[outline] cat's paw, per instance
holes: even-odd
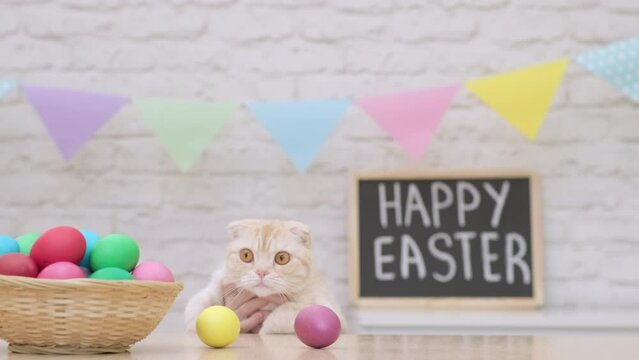
[[[196,328],[196,323],[197,319],[202,311],[209,306],[208,299],[205,295],[204,292],[200,292],[189,301],[186,307],[184,312],[185,326],[187,332],[195,332]]]
[[[272,334],[276,333],[275,328],[275,322],[272,318],[272,314],[268,315],[262,324],[260,329],[258,333],[260,335],[265,335]]]
[[[185,311],[185,330],[188,332],[195,332],[196,330],[196,324],[197,316],[199,315],[195,315],[193,312]]]
[[[263,324],[258,333],[260,335],[265,335],[274,334],[271,327],[264,326],[264,324]]]

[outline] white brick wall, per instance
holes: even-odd
[[[178,306],[201,285],[224,249],[224,224],[235,218],[249,216],[292,217],[311,224],[316,236],[316,259],[346,304],[346,175],[349,169],[412,168],[533,168],[543,175],[543,211],[547,259],[547,307],[557,308],[639,309],[639,106],[577,66],[572,64],[537,143],[531,143],[466,92],[458,97],[421,161],[412,161],[360,110],[351,108],[306,175],[299,175],[269,135],[244,110],[225,128],[190,174],[180,174],[135,108],[126,107],[91,140],[69,164],[64,162],[31,108],[15,93],[0,104],[0,232],[17,234],[66,223],[93,229],[101,233],[126,232],[140,239],[145,257],[155,257],[171,265],[187,286]],[[427,1],[403,0],[335,1],[313,0],[181,0],[167,1],[133,0],[7,0],[0,2],[0,74],[34,82],[144,96],[194,97],[242,101],[301,97],[350,96],[440,85],[575,54],[626,37],[638,35],[639,2],[631,0],[449,0]]]

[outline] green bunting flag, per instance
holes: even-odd
[[[238,109],[238,104],[200,101],[196,100],[184,100],[149,98],[133,100],[134,105],[140,110],[157,135],[160,141],[165,147],[181,171],[188,172],[198,160],[208,144],[213,140],[220,130]]]

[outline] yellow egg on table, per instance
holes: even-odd
[[[234,311],[224,306],[212,306],[205,309],[199,316],[196,322],[196,331],[198,336],[202,342],[209,346],[219,348],[224,347],[232,343],[238,336],[240,332],[240,321]]]

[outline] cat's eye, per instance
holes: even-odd
[[[252,262],[254,257],[254,256],[253,252],[249,249],[245,249],[247,248],[240,250],[240,258],[243,262],[248,263]]]
[[[281,251],[276,254],[274,259],[276,263],[280,265],[284,265],[288,263],[290,260],[290,255],[289,253],[284,251]]]

